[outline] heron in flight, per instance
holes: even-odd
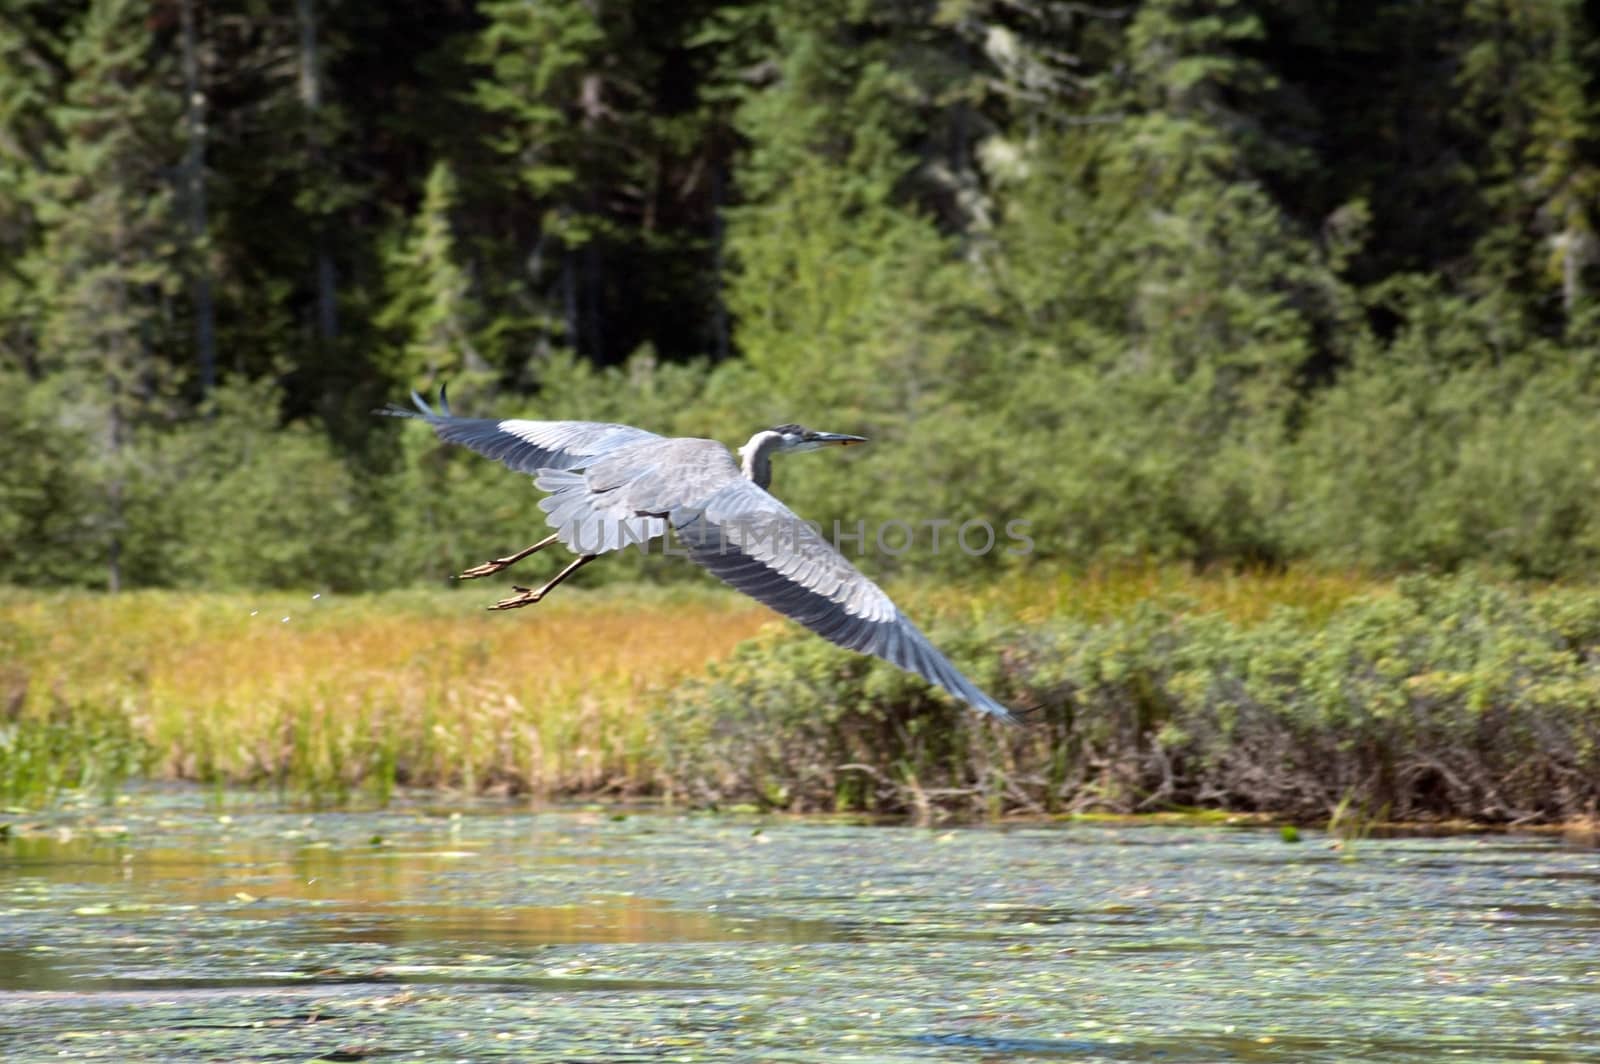
[[[862,436],[814,431],[792,423],[757,432],[735,457],[723,444],[707,439],[665,437],[627,425],[577,421],[502,420],[453,416],[442,389],[438,411],[413,392],[414,410],[394,403],[379,413],[424,420],[443,441],[461,445],[534,478],[537,487],[549,494],[539,504],[553,533],[530,547],[461,572],[463,580],[495,574],[558,541],[578,556],[540,589],[514,586],[515,593],[488,608],[503,611],[537,603],[571,575],[602,554],[675,533],[690,558],[727,583],[840,646],[880,658],[920,676],[983,713],[1014,724],[1014,714],[964,676],[890,600],[811,525],[804,522],[769,492],[773,455],[864,443]]]

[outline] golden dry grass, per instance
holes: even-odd
[[[497,593],[486,587],[482,592],[386,594],[354,597],[147,592],[118,595],[9,593],[0,598],[0,692],[10,697],[12,715],[72,714],[85,705],[119,707],[154,754],[149,770],[160,778],[274,782],[319,794],[341,794],[362,783],[510,787],[542,793],[650,785],[647,703],[655,690],[699,669],[757,630],[771,615],[730,595],[635,592],[574,593],[515,613],[489,613],[480,608]]]

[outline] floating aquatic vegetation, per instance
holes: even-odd
[[[564,810],[538,812],[492,800],[439,810],[402,801],[382,813],[282,811],[263,796],[223,792],[221,813],[206,794],[138,791],[111,813],[43,813],[0,846],[0,1022],[8,1063],[95,1054],[114,1059],[308,1059],[361,1052],[376,1059],[793,1061],[1150,1060],[1589,1060],[1600,1054],[1599,852],[1539,836],[1366,837],[1359,862],[1341,861],[1330,834],[1306,829],[1302,846],[1284,846],[1275,830],[1091,823],[927,830],[790,817]]]

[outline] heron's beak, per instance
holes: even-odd
[[[816,432],[811,441],[821,445],[829,445],[850,446],[856,444],[868,442],[867,438],[855,435],[820,432]]]

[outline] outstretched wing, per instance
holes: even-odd
[[[742,476],[735,476],[699,504],[673,509],[670,520],[693,560],[724,581],[842,647],[876,656],[922,677],[984,713],[1015,724],[1013,713],[966,678],[895,605],[881,589],[852,565],[814,526],[806,523],[765,490]]]
[[[499,461],[515,471],[532,475],[543,469],[579,469],[619,447],[648,439],[662,439],[656,434],[627,425],[577,421],[536,421],[513,419],[464,418],[452,416],[441,389],[439,409],[435,410],[413,391],[415,410],[393,403],[379,413],[427,421],[440,439],[467,447],[474,452]]]

